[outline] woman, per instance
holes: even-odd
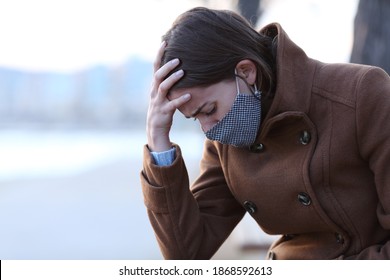
[[[384,71],[376,67],[348,64],[327,64],[308,58],[302,50],[292,42],[279,24],[270,24],[257,33],[247,22],[233,12],[195,8],[181,15],[166,34],[155,63],[155,71],[147,120],[148,143],[144,149],[144,166],[141,179],[147,211],[163,255],[168,259],[210,259],[247,211],[265,232],[282,236],[269,248],[268,259],[390,259],[390,151],[390,78]],[[197,118],[207,138],[201,162],[200,175],[190,188],[186,169],[179,146],[170,142],[169,133],[176,108],[188,118]]]

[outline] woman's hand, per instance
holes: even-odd
[[[186,94],[176,99],[168,100],[167,95],[170,89],[176,82],[182,78],[184,74],[183,70],[179,70],[167,77],[168,73],[172,71],[179,63],[179,59],[175,59],[167,63],[160,68],[159,68],[166,44],[167,43],[163,42],[158,52],[154,65],[154,76],[150,96],[150,101],[147,116],[147,136],[148,146],[151,151],[161,152],[171,149],[172,145],[170,141],[169,134],[172,125],[174,113],[178,107],[189,101],[191,97],[190,94]]]

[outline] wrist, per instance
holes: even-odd
[[[168,135],[163,133],[159,134],[160,133],[148,133],[148,146],[151,152],[163,152],[171,149],[172,148],[172,144]]]

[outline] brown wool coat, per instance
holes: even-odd
[[[144,149],[144,166],[141,177],[145,203],[149,217],[164,257],[168,259],[208,259],[213,255],[247,211],[266,233],[283,235],[270,249],[269,256],[275,259],[390,259],[390,78],[384,71],[376,67],[348,64],[327,64],[308,58],[302,50],[292,42],[278,24],[272,24],[264,28],[261,33],[278,33],[277,66],[278,85],[272,105],[263,122],[255,145],[250,149],[237,148],[206,140],[201,166],[201,174],[190,190],[186,168],[178,145],[175,162],[171,166],[161,167],[155,166],[146,145]]]

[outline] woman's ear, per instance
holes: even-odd
[[[248,59],[244,59],[237,63],[236,68],[237,75],[246,80],[246,82],[250,85],[251,85],[255,84],[257,77],[257,70],[256,66],[254,62]]]

